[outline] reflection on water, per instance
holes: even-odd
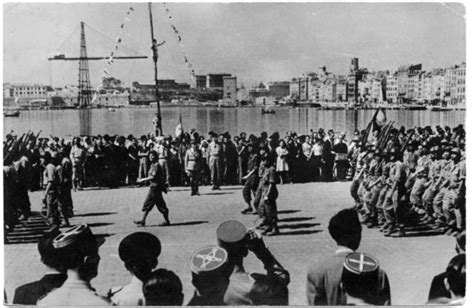
[[[276,113],[262,115],[260,108],[229,108],[163,107],[162,111],[163,127],[165,134],[174,134],[180,115],[186,132],[194,127],[198,132],[206,134],[210,131],[219,132],[228,132],[233,135],[243,132],[259,134],[263,131],[271,133],[277,131],[282,134],[290,130],[301,134],[306,133],[311,129],[316,130],[321,127],[327,129],[331,128],[338,132],[346,131],[350,137],[356,128],[364,129],[376,110],[320,110],[308,108],[284,108],[276,109]],[[118,109],[113,112],[103,109],[77,110],[22,111],[19,118],[4,118],[4,130],[5,134],[13,130],[18,133],[30,130],[37,131],[42,130],[42,136],[56,136],[114,134],[126,135],[131,134],[138,136],[154,131],[153,122],[155,108],[141,108],[139,109]],[[452,126],[465,123],[465,111],[434,112],[428,111],[386,110],[387,118],[394,121],[397,127],[402,125],[406,127],[433,125]]]

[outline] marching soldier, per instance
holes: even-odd
[[[164,173],[158,161],[158,155],[155,150],[151,150],[149,155],[149,159],[151,164],[149,172],[148,177],[144,178],[138,180],[138,183],[150,181],[150,186],[149,191],[142,208],[143,215],[142,219],[134,222],[138,226],[145,226],[146,218],[155,205],[162,214],[165,220],[160,226],[170,226],[169,216],[169,212],[162,194],[163,192],[167,193],[167,187],[165,182]]]

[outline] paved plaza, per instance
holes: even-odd
[[[216,242],[215,232],[218,225],[227,219],[239,220],[249,227],[255,226],[256,216],[239,214],[244,207],[242,199],[241,187],[225,187],[220,191],[211,191],[209,187],[201,187],[201,196],[191,197],[189,188],[172,188],[165,198],[169,208],[172,227],[158,227],[163,218],[155,208],[150,214],[145,228],[137,228],[132,222],[141,216],[140,210],[148,188],[131,188],[88,190],[73,193],[76,216],[70,222],[74,224],[86,223],[91,226],[94,233],[105,237],[106,241],[100,248],[99,276],[91,282],[100,294],[106,294],[109,288],[127,283],[129,276],[118,256],[117,248],[121,239],[134,231],[145,231],[155,234],[161,240],[163,247],[158,266],[177,272],[183,283],[186,304],[192,295],[193,290],[189,265],[189,258],[196,249]],[[290,292],[290,305],[306,305],[305,288],[307,267],[313,262],[334,253],[336,247],[327,230],[328,220],[336,212],[353,204],[349,192],[350,182],[338,183],[315,183],[279,185],[280,196],[278,202],[281,235],[265,239],[266,244],[291,275]],[[411,232],[405,238],[386,238],[376,229],[364,228],[360,250],[376,256],[389,277],[392,295],[392,305],[422,304],[426,302],[432,277],[443,271],[454,253],[454,237]],[[35,244],[5,245],[5,287],[8,300],[12,300],[14,290],[17,286],[40,278],[44,272]],[[244,260],[247,271],[264,272],[262,264],[252,255]],[[33,210],[38,211],[40,207],[41,192],[30,193]]]

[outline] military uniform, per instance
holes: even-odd
[[[209,163],[211,182],[213,186],[213,189],[219,188],[221,181],[221,164],[220,166],[222,155],[222,149],[221,145],[217,142],[212,141],[209,145]]]
[[[201,158],[202,156],[199,150],[196,150],[192,147],[186,151],[185,160],[185,167],[189,178],[191,189],[191,196],[199,194],[199,176],[201,171],[200,164]]]
[[[244,200],[247,204],[251,204],[252,198],[252,192],[256,194],[259,182],[259,174],[258,176],[259,171],[258,166],[259,168],[259,159],[258,154],[252,152],[248,158],[247,166],[247,170],[252,173],[245,181],[244,186],[242,192]],[[254,208],[257,213],[258,207],[255,206]]]
[[[167,193],[167,188],[165,182],[163,171],[159,163],[155,162],[151,164],[150,169],[148,175],[153,178],[150,181],[150,186],[149,191],[145,200],[142,208],[143,216],[142,220],[134,222],[137,224],[144,226],[146,218],[155,205],[159,211],[163,216],[166,222],[161,225],[169,225],[169,212],[162,194],[163,192]]]
[[[51,185],[45,197],[47,212],[47,218],[50,225],[55,226],[59,226],[60,222],[59,211],[59,201],[60,203],[59,196],[60,180],[59,175],[55,166],[50,162],[45,168],[43,177],[45,182],[46,183]]]

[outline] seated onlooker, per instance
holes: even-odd
[[[341,278],[343,270],[343,265],[346,257],[357,250],[360,244],[362,228],[358,216],[357,211],[353,209],[343,209],[330,219],[328,228],[331,236],[336,242],[338,246],[334,255],[331,256],[310,266],[307,276],[307,299],[309,305],[342,305],[346,304],[346,297],[341,288]],[[377,294],[377,305],[390,305],[390,288],[388,279],[384,272],[380,270],[379,280]]]
[[[53,239],[53,246],[58,252],[60,256],[59,265],[67,270],[67,278],[63,285],[51,292],[43,298],[38,301],[37,305],[50,306],[98,306],[109,305],[108,301],[97,294],[90,284],[90,281],[98,275],[97,271],[100,258],[98,254],[99,244],[89,227],[85,224],[73,227],[61,233]]]
[[[460,305],[464,304],[465,300],[466,282],[466,254],[459,254],[451,259],[448,265],[445,273],[444,282],[446,290],[448,290],[450,294],[450,297],[441,297],[430,300],[427,304],[439,304],[456,305]]]
[[[164,269],[158,269],[151,273],[143,283],[143,292],[145,300],[145,305],[150,306],[182,306],[184,296],[182,290],[183,289],[181,281],[177,275],[171,271]]]
[[[61,286],[67,278],[65,271],[60,262],[60,258],[57,251],[53,246],[53,240],[59,233],[58,229],[44,235],[40,240],[38,244],[38,250],[40,254],[42,263],[45,265],[47,270],[45,275],[40,280],[23,285],[16,289],[13,300],[13,304],[28,305],[36,305],[37,301],[53,290]]]
[[[161,252],[161,244],[158,238],[150,233],[142,232],[136,232],[126,237],[120,242],[118,250],[120,258],[124,263],[131,276],[131,281],[127,286],[115,287],[109,291],[107,296],[114,305],[121,305],[132,306],[145,304],[145,299],[143,293],[143,283],[158,264],[158,257]]]
[[[429,293],[428,300],[429,301],[439,298],[450,298],[451,296],[450,292],[446,287],[444,281],[446,277],[446,272],[442,272],[434,277],[432,281]],[[456,237],[456,241],[455,250],[457,254],[464,254],[465,252],[466,233],[464,231]]]
[[[379,269],[379,262],[373,257],[364,253],[356,253],[348,254],[344,261],[343,270],[341,278],[341,287],[346,296],[346,305],[377,305],[379,302],[379,298],[378,291],[380,288],[379,284],[380,280],[379,278],[381,273]]]

